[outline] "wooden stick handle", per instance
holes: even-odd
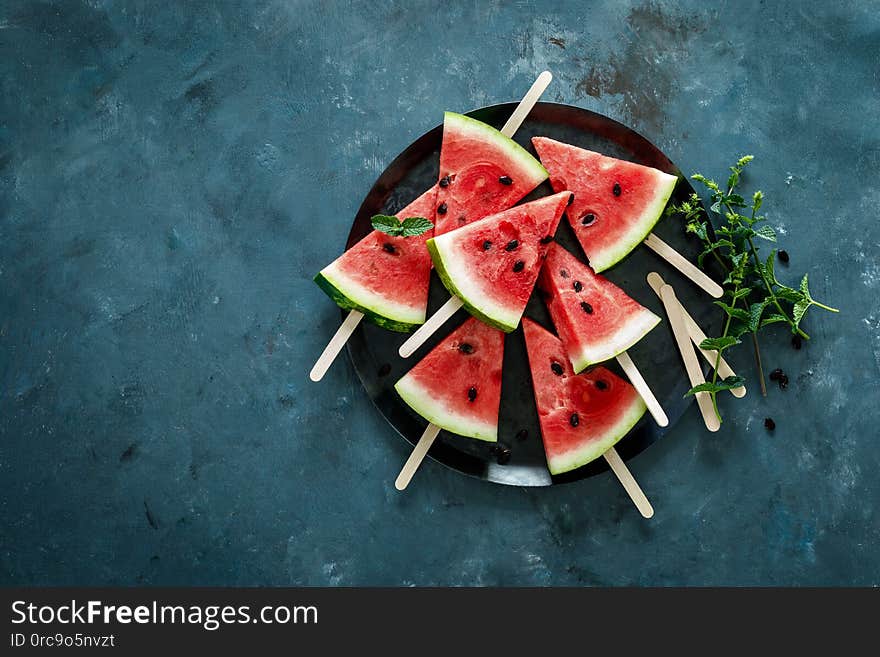
[[[714,368],[717,360],[717,352],[713,350],[703,350],[698,346],[707,338],[705,334],[692,317],[683,306],[680,301],[678,301],[685,323],[686,328],[691,340],[709,364]],[[665,283],[661,276],[655,272],[650,272],[647,277],[648,282],[662,302],[660,290]],[[723,357],[718,364],[718,373],[723,378],[735,375],[734,371]],[[731,394],[738,398],[744,397],[747,393],[745,386],[729,390]]]
[[[408,485],[416,471],[419,467],[440,431],[440,427],[431,423],[429,423],[422,435],[403,467],[395,482],[395,488],[400,491],[404,490]]]
[[[500,131],[506,137],[511,138],[521,125],[524,120],[548,86],[552,80],[552,74],[548,71],[543,71],[538,77],[509,118]]]
[[[668,418],[663,409],[656,398],[627,352],[617,355],[617,360],[626,374],[629,380],[636,389],[645,402],[649,411],[659,426],[664,427],[669,424]]]
[[[433,315],[408,338],[399,348],[399,355],[404,358],[408,358],[444,324],[450,318],[462,307],[463,303],[458,297],[453,296]]]
[[[650,233],[644,241],[645,245],[649,247],[684,275],[714,298],[721,298],[723,294],[723,289],[703,272],[653,233]]]
[[[313,382],[317,382],[321,380],[338,354],[341,350],[364,316],[360,311],[355,310],[351,310],[330,341],[325,348],[310,372],[310,378]]]
[[[705,381],[685,326],[680,305],[671,286],[666,284],[661,287],[661,298],[690,381],[691,386],[698,386]],[[720,427],[720,421],[715,411],[709,394],[705,392],[698,392],[695,396],[706,426],[709,431],[717,431]]]
[[[643,517],[648,519],[654,516],[654,509],[630,471],[625,464],[614,447],[612,446],[603,456],[626,491],[634,504]]]

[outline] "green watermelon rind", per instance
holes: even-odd
[[[654,200],[644,210],[638,219],[634,221],[628,233],[611,247],[598,253],[593,252],[588,254],[590,267],[597,273],[604,271],[612,267],[622,260],[646,238],[660,219],[678,181],[677,177],[658,170],[658,180]]]
[[[640,396],[636,396],[632,404],[615,424],[604,432],[601,438],[591,440],[582,447],[574,449],[553,457],[547,456],[548,467],[552,475],[559,475],[581,467],[597,459],[628,434],[644,415],[647,409],[645,402]]]
[[[530,180],[533,188],[548,178],[549,174],[540,161],[514,140],[504,135],[492,126],[462,114],[446,111],[444,115],[444,125],[451,125],[457,133],[468,132],[477,133],[479,139],[493,143],[508,154],[511,159],[526,169],[527,173],[532,176]]]
[[[314,282],[339,306],[345,310],[356,310],[364,314],[365,318],[371,322],[385,329],[397,332],[411,332],[426,320],[424,310],[419,318],[415,313],[405,316],[390,305],[383,306],[376,300],[366,298],[364,289],[353,282],[345,282],[343,277],[328,266],[314,277]]]
[[[436,239],[442,239],[443,235],[438,238],[431,238],[426,241],[426,245],[438,274],[445,288],[453,295],[459,298],[468,312],[472,315],[490,326],[509,333],[515,330],[519,324],[521,313],[512,314],[506,319],[499,316],[503,310],[499,307],[488,309],[488,297],[484,295],[472,295],[481,297],[479,301],[474,300],[454,282],[455,277],[450,271],[454,259],[453,254],[449,253],[444,254],[445,249],[437,244]],[[455,233],[448,233],[449,236]]]
[[[404,376],[395,384],[394,388],[405,403],[411,407],[418,415],[439,427],[455,434],[488,442],[497,442],[497,425],[489,425],[483,422],[472,421],[463,415],[454,413],[441,402],[437,401],[430,391],[421,386],[411,376]]]
[[[579,354],[569,354],[569,359],[576,374],[580,373],[592,365],[604,362],[613,358],[626,351],[638,342],[661,322],[661,318],[647,308],[643,308],[639,313],[629,318],[627,322],[616,331],[615,339],[607,341],[597,345],[591,345],[591,349],[584,350]]]

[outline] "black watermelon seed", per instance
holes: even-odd
[[[540,244],[544,245],[548,244],[554,240],[554,238],[552,235],[548,235],[540,239]]]
[[[573,427],[577,427],[579,424],[579,417],[577,413],[572,413],[569,419],[570,425]]]
[[[514,239],[515,240],[511,240],[505,247],[505,250],[509,252],[517,248],[518,246],[518,240]]]
[[[439,182],[439,186],[444,188],[448,186],[449,185],[451,181],[449,176],[444,176],[446,177],[441,178]]]
[[[583,216],[583,217],[581,221],[582,225],[586,226],[592,224],[595,220],[595,215],[592,213],[588,213]]]
[[[588,314],[592,314],[593,312],[593,307],[588,302],[584,301],[580,305],[584,312]]]
[[[483,244],[482,245],[483,250],[486,251],[490,249],[493,243],[489,240],[484,240]]]
[[[395,247],[391,244],[387,242],[383,244],[383,250],[389,253],[392,254],[396,253],[396,251]]]
[[[555,375],[560,376],[564,373],[564,369],[560,363],[554,361],[551,364],[551,369]]]
[[[791,343],[794,349],[800,350],[802,346],[802,339],[800,335],[796,334],[791,338]]]
[[[787,264],[788,262],[789,264],[789,254],[784,250],[780,250],[777,254],[778,259],[782,262]]]
[[[385,363],[379,368],[378,373],[378,377],[384,377],[388,375],[391,371],[391,366],[389,363]]]
[[[600,379],[595,382],[597,389],[602,390],[606,390],[608,387],[608,383],[604,380]]]
[[[615,183],[613,187],[613,192],[614,196],[618,197],[620,196],[622,191],[619,183]]]
[[[569,276],[568,270],[562,269],[560,271],[560,276],[563,278],[568,278]]]
[[[499,442],[492,446],[492,451],[495,455],[497,463],[500,465],[505,465],[511,460],[511,448],[506,444],[502,442]]]
[[[568,207],[569,206],[573,203],[575,199],[575,195],[572,193],[571,193],[567,202]]]
[[[477,391],[476,387],[471,386],[473,387],[470,387],[467,394],[468,396],[469,401],[471,402],[475,401],[475,400],[477,396]]]
[[[447,204],[444,202],[438,206],[437,210],[438,214],[442,214],[440,215],[446,214],[448,208]]]
[[[504,175],[499,178],[499,182],[504,185],[512,185],[513,181],[509,176]]]
[[[765,418],[764,423],[765,428],[769,431],[774,431],[776,426],[775,422],[772,418],[769,417]]]
[[[779,381],[784,374],[781,368],[777,368],[770,372],[769,377],[770,381]]]
[[[513,268],[513,272],[516,273],[521,272],[524,268],[525,264],[523,260],[519,260],[514,263]]]
[[[583,288],[582,283],[579,281],[574,281],[573,284],[573,288],[578,294]]]
[[[786,389],[788,386],[789,382],[789,378],[786,374],[782,374],[778,382],[779,388],[782,389]]]
[[[517,432],[516,437],[515,435],[516,440],[521,442],[527,440],[529,436],[529,431],[526,429],[521,429],[521,430]]]
[[[465,354],[472,354],[474,350],[473,346],[469,343],[463,342],[458,347],[459,351]]]

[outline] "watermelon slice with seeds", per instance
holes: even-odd
[[[677,177],[653,168],[610,157],[543,137],[534,137],[532,142],[543,164],[549,172],[554,191],[568,190],[574,193],[574,200],[567,212],[568,218],[594,272],[601,272],[616,264],[645,239],[661,216],[677,182]]]
[[[461,114],[446,111],[444,118],[436,212],[427,216],[435,222],[435,235],[441,235],[489,215],[511,207],[546,179],[548,174],[544,167],[520,145],[489,125]]]
[[[624,291],[580,261],[560,245],[554,243],[549,248],[538,284],[574,371],[579,373],[591,365],[610,359],[625,351],[640,340],[661,321],[659,317],[627,295]]]
[[[625,436],[637,423],[646,411],[646,405],[633,386],[604,367],[598,366],[582,374],[575,374],[569,363],[562,342],[548,331],[526,317],[523,325],[535,399],[546,457],[550,472],[555,475],[578,468],[598,458]]]
[[[430,422],[453,433],[486,441],[496,441],[500,401],[504,344],[504,333],[480,322],[471,317],[441,342],[394,385],[403,400],[417,413]]]
[[[392,236],[375,229],[316,275],[314,280],[341,308],[363,312],[368,319],[382,327],[399,332],[409,331],[425,321],[430,278],[431,260],[424,244],[433,232],[410,237]],[[402,220],[409,217],[432,218],[438,186],[435,185],[395,215]]]
[[[455,231],[429,239],[427,245],[436,269],[446,288],[461,299],[469,312],[485,322],[506,332],[513,331],[517,326],[534,287],[546,253],[568,201],[569,193],[564,192],[520,205],[477,221]]]

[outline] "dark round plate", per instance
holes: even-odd
[[[547,468],[540,435],[522,331],[520,327],[506,338],[498,440],[511,449],[509,461],[501,465],[492,444],[442,432],[428,455],[451,469],[494,482],[520,486],[554,485],[585,478],[608,469],[603,458],[564,475],[551,477]],[[720,317],[707,296],[642,244],[604,275],[665,320],[629,352],[669,417],[670,426],[661,430],[648,413],[617,446],[622,458],[629,459],[660,439],[679,418],[689,402],[682,397],[689,386],[661,304],[646,282],[646,274],[655,270],[675,288],[680,300],[709,335],[716,331]],[[578,107],[551,103],[538,103],[517,133],[514,139],[534,154],[529,140],[534,136],[544,136],[660,169],[680,177],[673,199],[679,201],[694,191],[677,167],[655,146],[633,130],[609,118]],[[462,309],[410,359],[399,358],[398,348],[408,335],[385,330],[363,321],[348,343],[348,351],[356,371],[370,397],[394,429],[413,446],[417,442],[427,423],[399,399],[392,385],[424,356],[432,347],[468,317]],[[415,141],[386,168],[363,201],[349,235],[347,249],[371,230],[370,218],[376,214],[394,214],[437,181],[442,127],[438,126]],[[698,252],[698,241],[686,236],[680,219],[664,217],[655,228],[656,234],[692,260]],[[472,111],[467,114],[500,129],[517,104],[505,103]],[[561,244],[586,261],[568,223],[564,218],[555,237]],[[428,313],[433,314],[450,296],[433,272]],[[537,294],[533,294],[524,314],[553,329],[549,316]],[[527,201],[553,192],[547,181],[525,199]],[[616,361],[607,365],[622,375]],[[523,429],[529,434],[521,440]]]

